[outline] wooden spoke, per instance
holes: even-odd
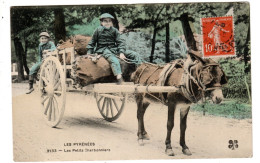
[[[61,95],[59,94],[60,95],[54,94],[53,98],[54,97],[58,99]]]
[[[100,102],[104,97],[102,95],[101,97],[98,101],[99,104]]]
[[[54,91],[55,94],[61,94],[63,92],[59,91]]]
[[[42,100],[42,104],[44,104],[44,103],[48,98],[49,100],[49,96],[47,96]]]
[[[51,121],[51,116],[53,107],[52,109],[52,99],[50,99],[51,103],[50,101],[50,108],[48,114],[48,121]]]
[[[106,109],[106,117],[108,117],[109,109],[109,103],[110,99],[107,99],[107,100],[106,104],[107,102]]]
[[[51,67],[51,74],[54,75],[54,72],[56,69],[55,65],[53,61],[52,60],[50,65]]]
[[[50,71],[49,64],[46,69],[47,73],[48,74],[45,74],[46,79],[50,82],[50,74],[51,76]]]
[[[61,80],[59,78],[59,74],[56,68],[54,76],[54,83],[58,83],[56,82]]]
[[[49,98],[48,103],[45,108],[44,114],[47,115],[48,110],[50,105],[51,99],[50,100]]]
[[[49,82],[48,81],[43,75],[41,78],[45,83],[47,86]]]
[[[57,80],[56,75],[57,71],[56,66],[53,62],[52,71],[52,81],[54,85],[56,82],[56,78]]]
[[[113,98],[112,100],[117,110],[118,112],[119,110],[119,109],[117,104]]]
[[[111,113],[111,116],[114,117],[113,107],[112,104],[112,100],[110,98],[109,100]]]
[[[107,98],[104,98],[104,99],[101,112],[103,113],[106,102]]]
[[[58,90],[57,89],[61,84],[60,79],[54,86],[54,90]]]
[[[55,113],[57,108],[56,107],[54,103],[54,100],[52,100],[52,107],[53,105],[52,109],[53,107],[52,112],[52,121],[55,121],[56,119],[56,114]]]
[[[58,113],[55,114],[59,115],[58,101],[57,100],[54,95],[53,100],[54,101],[56,108],[55,106],[56,109],[54,110]]]

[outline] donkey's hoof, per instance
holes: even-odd
[[[182,151],[184,154],[189,156],[192,155],[192,154],[188,148],[184,149],[182,149]]]
[[[144,134],[143,136],[142,134],[142,138],[145,140],[150,140],[150,138],[148,134]]]
[[[166,149],[165,152],[168,156],[174,156],[175,155],[172,149]]]
[[[144,142],[143,139],[138,139],[138,143],[140,146],[144,146]]]

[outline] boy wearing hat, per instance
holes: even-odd
[[[39,34],[40,40],[39,38],[40,42],[38,49],[39,53],[39,57],[38,61],[35,65],[34,64],[30,70],[29,75],[29,90],[25,93],[28,94],[29,94],[34,91],[33,85],[34,77],[35,77],[37,73],[40,68],[42,62],[43,54],[46,54],[47,52],[54,51],[56,49],[55,45],[51,40],[50,42],[50,37],[48,33],[47,32],[43,32]]]
[[[117,59],[117,55],[119,58],[124,59],[126,58],[124,54],[125,52],[125,45],[123,41],[120,37],[120,33],[117,29],[113,27],[113,25],[112,21],[114,18],[113,16],[107,13],[103,14],[102,14],[100,18],[101,26],[98,27],[95,31],[92,37],[92,39],[87,46],[88,52],[87,50],[87,54],[93,54],[95,53],[100,54],[110,63],[113,74],[115,75],[118,81],[118,84],[122,84],[123,80],[122,75],[121,68],[118,57]]]

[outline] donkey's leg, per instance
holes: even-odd
[[[148,140],[151,138],[149,136],[145,129],[144,122],[144,115],[146,110],[150,104],[149,102],[143,102],[143,111],[144,109],[142,120],[142,125],[143,123],[142,127],[142,131],[143,139]]]
[[[144,124],[144,120],[143,120],[145,112],[150,103],[144,101],[143,96],[141,95],[136,95],[137,108],[137,112],[138,126],[138,130],[137,137],[138,135],[138,140],[144,140],[142,139],[149,140],[149,137],[146,131],[145,130]]]
[[[179,142],[182,147],[182,152],[186,155],[192,155],[187,145],[186,146],[185,137],[185,133],[187,126],[187,119],[188,113],[190,109],[190,105],[186,105],[180,109],[180,142]]]
[[[174,156],[174,153],[172,149],[171,142],[171,136],[172,130],[174,126],[174,115],[176,107],[176,104],[172,103],[169,103],[168,106],[168,113],[167,128],[167,134],[165,143],[166,145],[166,149],[165,151],[168,156]]]

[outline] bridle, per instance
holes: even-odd
[[[200,63],[196,63],[192,65],[188,68],[188,70],[184,68],[183,67],[185,75],[183,75],[183,84],[181,88],[183,93],[186,98],[195,103],[199,101],[200,97],[203,99],[205,99],[205,93],[208,91],[216,89],[221,87],[221,84],[215,85],[214,85],[211,87],[207,87],[208,84],[212,82],[214,78],[210,72],[210,67],[215,66],[221,67],[216,63],[211,63],[201,66],[201,69],[198,64]],[[208,83],[203,83],[202,78],[202,71],[203,73],[205,69],[210,78]],[[191,83],[193,83],[198,87],[198,91],[200,92],[199,97],[196,96],[194,92],[193,84]],[[192,76],[192,70],[194,70],[194,65],[195,67],[195,76],[196,77]]]

